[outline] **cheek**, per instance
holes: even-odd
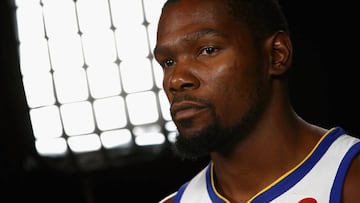
[[[216,108],[217,113],[221,120],[227,123],[229,122],[230,126],[233,122],[232,121],[236,120],[246,107],[248,105],[248,101],[247,94],[239,88],[233,85],[238,85],[235,83],[227,83],[227,86],[223,85],[223,87],[218,90],[217,93],[216,105],[217,109]]]
[[[225,74],[222,71],[222,74],[213,74],[209,83],[207,83],[207,92],[209,92],[211,96],[210,100],[212,100],[216,109],[215,110],[218,117],[220,117],[220,120],[228,119],[232,119],[233,115],[239,113],[238,111],[240,103],[243,102],[244,92],[241,87],[243,86],[241,81],[238,77],[234,77],[230,72]]]
[[[208,91],[211,92],[212,100],[214,103],[216,113],[223,127],[233,126],[239,122],[239,121],[248,110],[252,108],[252,103],[256,100],[258,88],[256,83],[258,80],[259,75],[255,73],[249,69],[244,69],[238,68],[241,66],[233,66],[221,69],[209,75],[212,75],[209,85]]]
[[[206,78],[206,83],[209,87],[209,91],[212,91],[216,97],[225,97],[224,99],[232,100],[232,98],[237,99],[235,98],[241,97],[245,94],[245,90],[249,89],[249,83],[253,80],[251,75],[255,75],[245,68],[244,69],[244,64],[239,64],[235,62],[233,63],[220,66],[216,66],[216,68],[205,74],[209,76]]]

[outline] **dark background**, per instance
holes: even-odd
[[[192,176],[207,163],[206,159],[196,161],[183,161],[173,157],[172,153],[168,149],[158,158],[142,162],[132,163],[128,165],[89,172],[75,172],[63,171],[42,163],[35,153],[31,137],[32,133],[18,65],[17,46],[15,38],[13,13],[10,8],[10,0],[1,0],[0,30],[1,34],[0,87],[0,182],[1,189],[0,202],[15,202],[22,199],[32,202],[100,203],[119,202],[149,203],[157,201],[174,191],[185,181]],[[298,113],[307,120],[319,125],[326,127],[340,126],[350,133],[356,136],[360,136],[359,113],[359,91],[358,62],[360,58],[358,27],[358,12],[355,3],[341,3],[336,1],[332,3],[324,0],[314,2],[297,0],[289,1],[283,0],[282,4],[288,17],[295,49],[294,62],[294,73],[291,84],[293,104]]]

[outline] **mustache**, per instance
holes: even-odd
[[[174,96],[171,102],[171,106],[172,105],[175,103],[183,101],[191,101],[202,104],[206,106],[210,106],[211,107],[213,106],[211,102],[207,99],[204,98],[191,95],[176,95],[178,96]]]

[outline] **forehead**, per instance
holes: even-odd
[[[229,19],[230,17],[227,11],[227,5],[226,0],[180,0],[173,3],[168,4],[161,15],[158,27],[158,37],[160,36],[167,35],[180,30],[184,31],[190,29],[194,29],[198,27],[206,28],[211,29],[221,29],[221,27],[228,27],[233,21]]]
[[[194,13],[197,11],[201,12],[202,11],[213,13],[225,10],[226,6],[228,5],[228,1],[226,0],[176,0],[174,1],[170,1],[164,9],[165,12],[169,11],[172,12],[178,10],[176,11],[187,13]]]

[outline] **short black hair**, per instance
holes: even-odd
[[[255,38],[259,40],[263,40],[274,33],[278,31],[283,31],[290,35],[290,33],[288,25],[287,20],[283,12],[278,0],[227,0],[227,5],[228,13],[241,23],[247,25],[253,33]],[[163,10],[170,4],[181,0],[167,0],[163,6]]]

